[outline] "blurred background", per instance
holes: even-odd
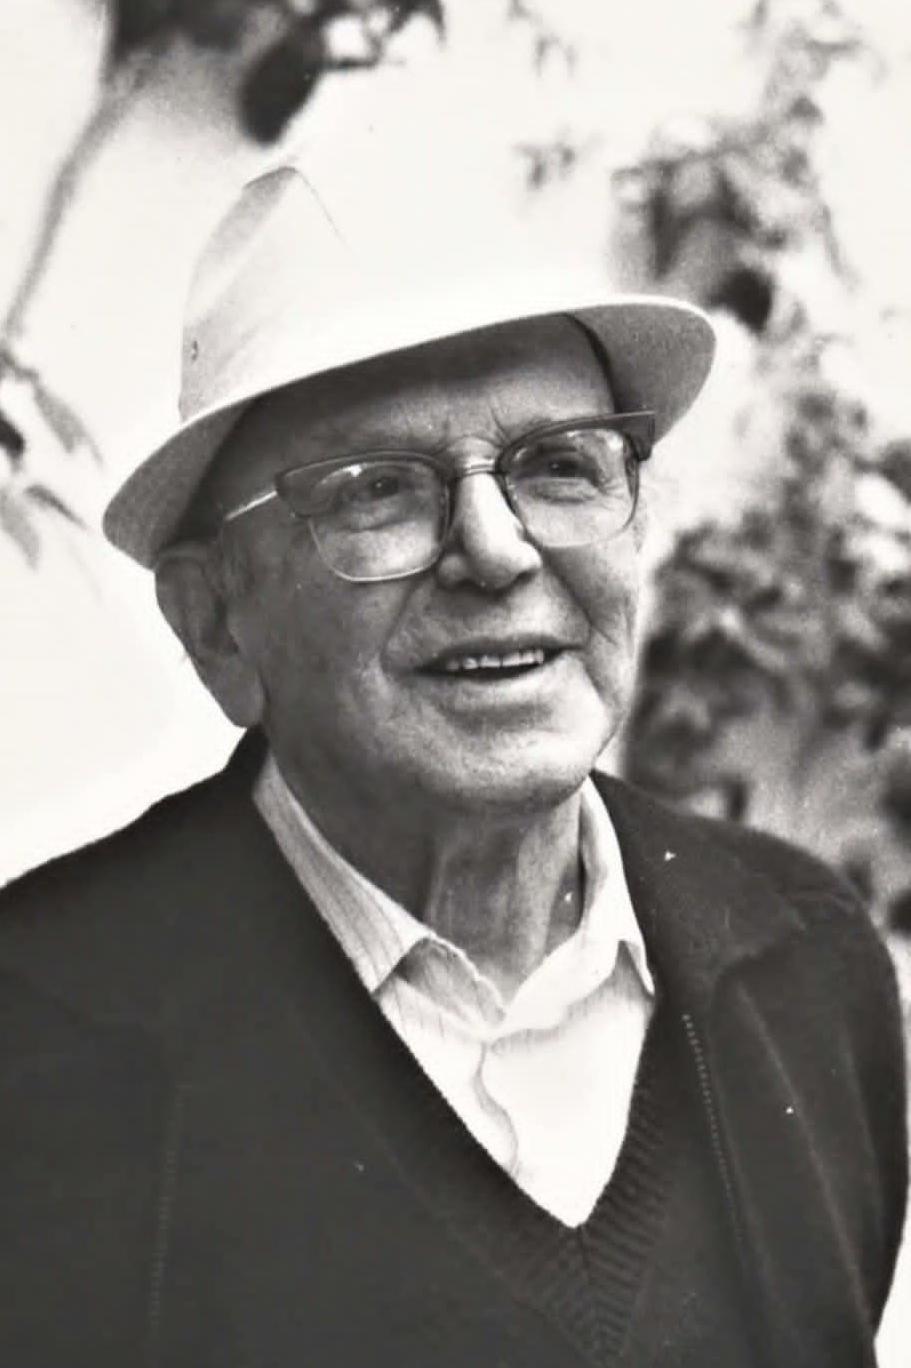
[[[612,763],[640,784],[700,810],[754,823],[802,842],[842,869],[863,893],[892,950],[911,1004],[911,325],[911,197],[905,172],[911,113],[911,20],[897,0],[642,0],[634,6],[575,0],[4,0],[0,20],[0,432],[0,881],[128,821],[161,794],[220,766],[235,740],[156,616],[150,579],[104,544],[97,529],[106,498],[175,419],[181,309],[193,258],[220,208],[256,170],[292,156],[327,204],[372,225],[379,253],[405,229],[436,233],[453,255],[488,232],[603,271],[605,287],[681,294],[711,311],[720,335],[720,357],[704,401],[658,451],[653,481],[638,702]],[[911,1333],[911,1272],[903,1265],[881,1338],[885,1368],[907,1364]]]

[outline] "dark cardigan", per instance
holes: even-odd
[[[262,744],[248,737],[224,775],[163,802],[127,830],[31,874],[0,894],[0,1362],[30,1368],[148,1364],[171,1368],[285,1368],[356,1364],[361,1368],[570,1368],[597,1363],[855,1368],[875,1362],[872,1344],[900,1240],[906,1182],[902,1048],[896,995],[888,958],[848,890],[817,862],[770,837],[681,815],[612,780],[598,780],[617,830],[629,886],[659,984],[660,1002],[619,1167],[586,1230],[566,1231],[521,1194],[470,1138],[369,1000],[249,802]]]

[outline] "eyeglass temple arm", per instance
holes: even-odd
[[[222,521],[226,523],[232,521],[246,513],[278,497],[277,492],[274,488],[256,495],[242,504],[232,509],[224,515]]]

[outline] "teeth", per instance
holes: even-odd
[[[545,660],[545,651],[541,648],[533,648],[526,650],[509,653],[501,658],[501,666],[506,667],[512,667],[526,665],[542,665]]]
[[[528,666],[542,666],[545,662],[545,652],[543,648],[530,648],[523,650],[518,650],[501,655],[490,653],[486,653],[479,656],[467,656],[447,659],[442,665],[446,673],[458,673],[468,671],[501,669]]]

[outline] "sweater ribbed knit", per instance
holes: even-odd
[[[552,1321],[588,1362],[610,1368],[616,1365],[739,1365],[752,1363],[740,1296],[739,1271],[698,1098],[690,1079],[691,1067],[670,1010],[657,1013],[644,1048],[625,1140],[617,1166],[587,1222],[570,1230],[521,1195],[482,1155],[433,1145],[437,1123],[413,1092],[408,1105],[417,1108],[407,1129],[420,1140],[420,1153],[402,1154],[405,1167],[431,1183],[439,1198],[438,1217],[456,1230],[475,1256],[520,1297]]]
[[[523,1195],[470,1136],[379,1014],[351,976],[351,992],[333,996],[335,1015],[319,1014],[319,1038],[331,1045],[337,1066],[367,1081],[356,1103],[364,1119],[382,1135],[394,1161],[402,1238],[410,1226],[410,1196],[423,1205],[430,1195],[432,1217],[444,1239],[454,1237],[466,1254],[466,1289],[475,1275],[501,1286],[504,1305],[516,1301],[543,1316],[566,1341],[569,1362],[635,1368],[651,1363],[702,1368],[710,1362],[739,1367],[754,1364],[740,1298],[739,1269],[693,1069],[680,1022],[668,1003],[660,1002],[643,1048],[625,1139],[615,1171],[586,1223],[572,1230]],[[447,1334],[443,1302],[425,1309],[440,1338]],[[463,1303],[463,1288],[452,1288],[456,1305]],[[527,1358],[514,1368],[534,1368]]]

